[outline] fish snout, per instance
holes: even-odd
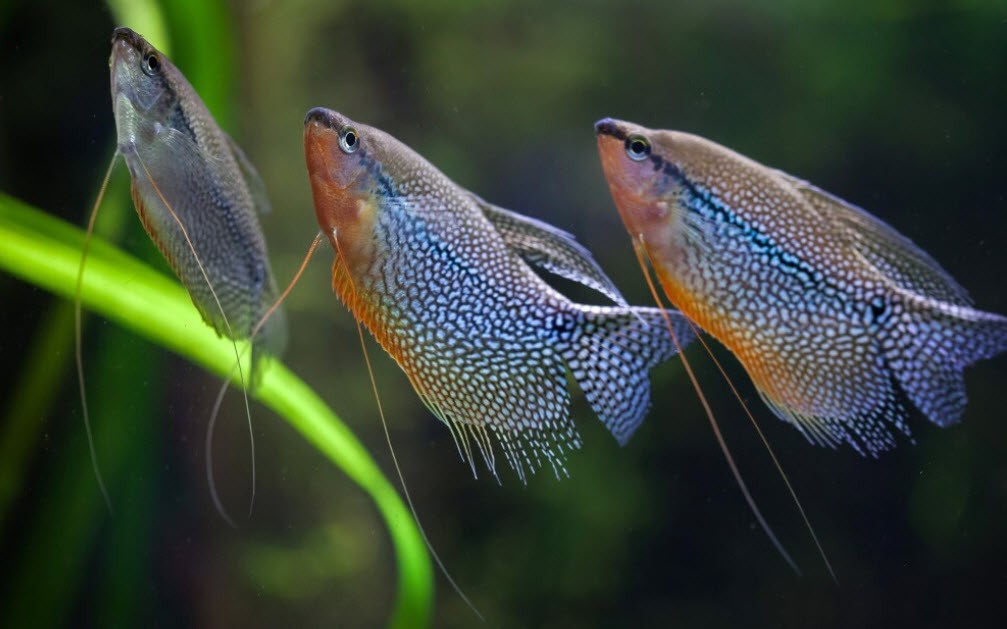
[[[358,151],[361,144],[361,138],[352,121],[335,111],[322,107],[314,107],[306,113],[304,124],[304,144],[309,174],[322,177],[330,185],[335,185],[344,189],[356,185],[366,170],[362,158],[364,151]]]
[[[346,121],[337,113],[333,110],[322,107],[314,107],[305,114],[304,124],[307,128],[310,124],[315,123],[320,126],[335,131],[339,131],[342,127],[346,125]]]
[[[334,111],[321,107],[315,107],[308,111],[304,120],[304,146],[307,169],[313,184],[318,186],[318,191],[329,190],[326,194],[333,195],[337,189],[344,192],[357,186],[366,170],[360,157],[362,152],[357,151],[360,141],[356,131],[345,117]]]
[[[140,35],[128,27],[118,27],[113,30],[111,42],[114,44],[121,42],[138,49],[141,48],[144,41]]]
[[[625,157],[623,147],[626,141],[626,135],[612,118],[604,118],[595,124],[596,136],[599,154],[604,172],[610,183],[624,171],[625,165],[621,163]]]
[[[306,126],[312,122],[317,122],[325,126],[330,127],[331,125],[328,114],[330,110],[320,107],[314,107],[307,112],[304,119],[304,125]]]
[[[595,122],[595,130],[598,148],[603,168],[611,184],[613,178],[618,176],[625,171],[628,165],[623,163],[626,157],[625,149],[628,145],[629,137],[625,124],[612,118],[607,117]]]
[[[128,29],[120,28],[115,31],[112,41],[112,48],[109,63],[111,76],[110,84],[114,110],[119,108],[118,100],[123,95],[128,103],[139,100],[137,93],[141,84],[145,82],[139,70],[141,52],[130,35],[137,36],[134,32]],[[126,33],[120,36],[120,31],[126,31]]]
[[[600,120],[595,123],[595,131],[597,136],[610,136],[623,141],[626,137],[625,133],[620,127],[617,121],[611,118],[607,117]]]
[[[141,35],[126,27],[119,27],[114,29],[112,36],[112,51],[109,65],[131,66],[138,65],[140,59],[151,47]]]
[[[110,65],[126,62],[138,56],[141,48],[138,42],[139,37],[135,32],[123,27],[119,27],[113,32],[112,43],[112,50],[110,60]]]

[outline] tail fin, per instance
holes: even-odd
[[[626,444],[650,408],[649,370],[677,353],[676,341],[670,335],[662,312],[656,308],[578,306],[584,318],[580,335],[574,336],[569,347],[564,352],[564,357],[591,407],[621,445]],[[669,311],[679,346],[684,348],[695,336],[685,316],[676,311]]]
[[[890,329],[889,339],[883,343],[887,360],[908,397],[929,420],[943,427],[953,424],[961,419],[967,402],[963,374],[964,368],[979,360],[987,359],[1007,350],[1007,318],[996,314],[982,312],[965,306],[949,304],[928,299],[918,299],[911,302],[907,310]]]

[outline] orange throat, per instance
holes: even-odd
[[[758,389],[774,402],[794,399],[793,391],[799,390],[786,381],[781,372],[771,367],[781,359],[766,347],[756,348],[748,336],[739,332],[736,323],[732,324],[729,316],[713,307],[701,296],[690,290],[675,278],[668,268],[668,261],[651,257],[652,263],[661,285],[671,304],[701,328],[715,338],[734,354],[741,363]],[[776,373],[775,377],[770,375],[771,371]],[[791,392],[784,396],[783,391]]]

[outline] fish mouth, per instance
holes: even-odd
[[[305,114],[304,124],[306,128],[312,123],[317,123],[323,127],[333,131],[337,131],[345,125],[345,120],[335,112],[329,109],[322,107],[314,107]]]
[[[144,38],[134,31],[124,26],[114,29],[111,40],[112,48],[109,62],[110,70],[110,87],[113,111],[120,140],[134,137],[139,127],[146,120],[149,124],[153,109],[172,91],[161,73],[155,77],[146,75],[141,67],[144,55],[156,51]],[[119,150],[127,150],[129,145],[122,145]]]
[[[627,135],[612,118],[605,118],[595,123],[595,129],[599,154],[603,170],[610,184],[617,180],[621,180],[623,173],[623,168],[621,161],[623,154],[622,148],[626,140]]]
[[[316,122],[327,128],[332,128],[333,124],[330,111],[321,107],[314,107],[307,112],[304,119],[304,125],[307,126],[311,123]]]
[[[153,94],[139,88],[139,83],[146,79],[138,68],[140,53],[127,40],[114,40],[112,53],[110,61],[111,77],[110,85],[114,111],[126,106],[138,112],[149,112],[158,101],[164,91],[163,87]]]
[[[606,117],[594,123],[596,136],[609,136],[621,141],[625,140],[627,136],[625,132],[614,119]]]
[[[332,111],[321,107],[315,107],[308,111],[304,120],[304,143],[310,171],[312,166],[318,168],[323,167],[326,172],[336,156],[334,150],[338,142],[337,135],[339,127]]]
[[[139,51],[146,45],[146,41],[138,33],[127,27],[116,27],[113,31],[111,40],[113,44],[122,41]]]
[[[621,180],[625,174],[625,165],[621,162],[625,156],[624,149],[629,137],[624,124],[617,120],[607,117],[595,122],[595,131],[599,153],[603,169],[610,184],[617,180]]]
[[[150,46],[144,38],[134,31],[126,27],[117,27],[113,32],[111,40],[112,46],[112,52],[110,61],[110,65],[114,67],[116,63],[124,62],[136,58],[141,58],[145,52]]]
[[[126,27],[117,27],[113,32],[111,40],[112,50],[109,63],[111,70],[111,90],[114,102],[117,94],[126,94],[129,100],[133,100],[133,91],[129,86],[134,79],[135,71],[134,67],[138,64],[146,43],[144,39],[134,31]]]
[[[111,89],[113,96],[121,91],[121,83],[127,82],[126,77],[120,76],[124,73],[119,69],[128,63],[130,53],[133,49],[128,42],[120,40],[113,40],[112,52],[109,63],[111,70]]]
[[[139,50],[131,39],[127,35],[120,36],[119,30],[124,30],[134,35],[137,34],[127,28],[117,28],[112,37],[112,55],[109,59],[109,66],[112,71],[112,102],[114,111],[119,108],[119,101],[124,98],[129,104],[136,100],[136,93],[132,85],[136,79],[133,67],[137,62],[139,55]]]

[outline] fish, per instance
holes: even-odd
[[[220,128],[192,86],[171,60],[130,28],[120,27],[113,31],[110,65],[112,99],[117,135],[117,152],[122,155],[130,173],[132,201],[145,229],[188,292],[204,321],[220,335],[236,340],[252,339],[256,325],[274,304],[278,294],[268,258],[266,243],[257,215],[271,211],[263,180],[239,146]],[[286,343],[286,323],[281,309],[274,312],[254,336],[252,355],[253,372],[263,351],[279,355]]]
[[[961,420],[967,403],[963,369],[1007,350],[1007,317],[977,310],[966,290],[927,253],[878,217],[801,179],[762,164],[700,136],[676,131],[651,129],[606,117],[594,126],[603,171],[620,216],[639,250],[649,261],[670,303],[735,355],[769,408],[780,418],[796,427],[811,443],[834,447],[846,443],[862,455],[876,456],[897,446],[897,435],[912,436],[907,422],[913,407],[934,424],[945,428]]]
[[[116,155],[121,155],[130,173],[132,201],[143,226],[189,294],[204,321],[220,335],[235,341],[250,340],[250,376],[247,380],[235,342],[235,370],[241,379],[252,459],[250,514],[255,497],[255,446],[248,392],[258,386],[263,354],[281,355],[286,343],[286,325],[258,216],[271,210],[263,182],[245,153],[219,126],[195,90],[170,59],[133,30],[121,26],[113,31],[110,61],[110,87],[117,136]],[[79,269],[76,308],[76,362],[83,414],[95,476],[110,512],[111,502],[100,472],[90,428],[81,347],[80,289],[91,230],[116,158],[112,159],[90,220]],[[217,493],[213,474],[212,445],[217,413],[228,383],[225,379],[207,427],[206,448],[207,478],[214,504],[225,521],[234,526]]]
[[[457,184],[420,155],[390,135],[326,108],[313,108],[305,116],[304,150],[317,221],[335,251],[332,285],[339,298],[402,369],[426,407],[449,428],[461,456],[476,471],[471,443],[475,442],[488,469],[496,476],[494,443],[521,480],[549,464],[557,476],[567,473],[564,463],[569,452],[582,446],[580,436],[571,418],[567,375],[579,384],[589,405],[620,444],[625,444],[647,414],[650,404],[649,370],[677,353],[660,309],[630,307],[587,250],[569,234],[546,223],[491,204]],[[576,304],[549,285],[532,267],[584,284],[615,303],[606,306]],[[677,313],[670,314],[683,345],[693,338],[687,321]]]

